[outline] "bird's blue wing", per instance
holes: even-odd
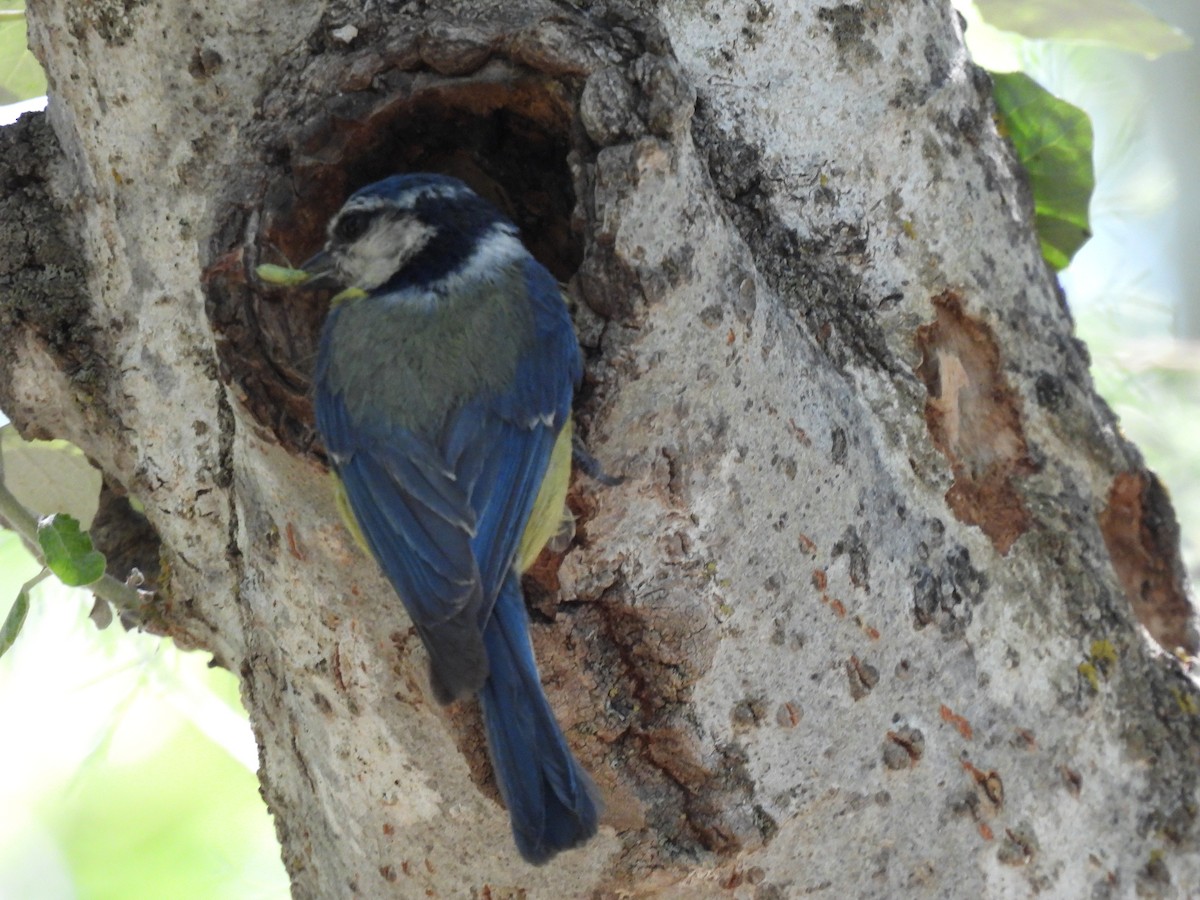
[[[556,282],[545,269],[531,259],[524,262],[524,282],[533,313],[534,332],[532,343],[519,360],[512,383],[499,391],[483,395],[464,406],[448,423],[443,439],[444,457],[456,471],[458,482],[469,494],[469,504],[476,516],[476,532],[471,544],[482,581],[485,603],[480,622],[481,629],[512,565],[548,464],[556,437],[569,416],[574,389],[582,373],[582,362],[573,327]]]
[[[475,530],[475,516],[467,495],[435,448],[405,429],[356,425],[348,415],[342,398],[318,386],[318,422],[356,520],[370,550],[397,591],[429,651],[433,688],[442,703],[476,692],[487,676],[487,661],[478,622],[486,603],[471,543]]]
[[[469,466],[473,477],[469,484],[472,508],[477,512],[477,529],[472,544],[472,554],[477,563],[486,602],[480,613],[479,626],[482,630],[504,577],[513,565],[523,532],[547,466],[556,435],[552,424],[539,422],[529,427],[507,421],[484,403],[476,403],[461,412],[449,430],[450,440],[456,443],[469,442],[461,457]],[[471,458],[480,449],[485,450],[477,462]],[[469,432],[470,438],[461,437]]]

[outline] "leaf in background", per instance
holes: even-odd
[[[1092,129],[1090,120],[1084,112],[1049,93],[1024,73],[992,73],[994,97],[998,115],[998,128],[1011,140],[1020,162],[1028,173],[1035,204],[1036,224],[1044,258],[1057,270],[1065,268],[1075,253],[1089,237],[1088,206],[1094,186]]]
[[[45,517],[38,522],[38,542],[43,552],[46,566],[66,585],[72,587],[81,587],[99,580],[105,573],[105,557],[93,548],[90,536],[80,529],[79,522],[71,516],[59,513]]]
[[[1186,50],[1192,46],[1192,41],[1185,33],[1161,20],[1130,0],[976,0],[977,7],[984,20],[994,27],[1018,33],[1028,38],[1077,41],[1107,45],[1152,58],[1167,52]]]
[[[93,604],[88,616],[98,630],[104,630],[110,626],[114,618],[112,608],[109,602],[99,596],[95,596]]]
[[[37,60],[27,49],[26,24],[22,2],[4,3],[5,9],[0,10],[0,105],[16,102],[45,94],[47,89],[45,76]]]
[[[21,438],[12,425],[0,426],[0,451],[3,455],[4,484],[19,501],[36,515],[51,510],[66,512],[78,519],[83,527],[89,527],[98,507],[102,479],[98,470],[93,467],[79,449],[65,441],[27,441]]]
[[[0,657],[4,654],[14,643],[25,621],[29,608],[29,591],[23,587],[0,628]]]

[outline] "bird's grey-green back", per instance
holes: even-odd
[[[511,384],[519,358],[533,341],[533,315],[523,290],[521,262],[515,261],[480,279],[455,281],[440,295],[415,296],[409,291],[344,301],[336,310],[330,334],[328,381],[343,397],[349,417],[355,421],[385,422],[431,438],[439,431],[446,411],[497,385]]]

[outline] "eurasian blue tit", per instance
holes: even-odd
[[[311,278],[341,285],[324,324],[314,379],[316,420],[339,485],[339,499],[353,532],[379,563],[403,602],[429,654],[433,693],[442,704],[478,693],[493,765],[519,852],[536,865],[589,839],[597,831],[598,801],[593,783],[574,758],[544,695],[532,649],[520,577],[561,525],[572,457],[572,398],[582,374],[582,355],[556,279],[524,248],[514,224],[460,181],[440,175],[410,174],[390,177],[355,192],[329,223],[326,248],[303,267]]]

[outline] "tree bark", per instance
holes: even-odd
[[[498,3],[82,4],[31,3],[31,39],[53,86],[49,111],[0,134],[7,211],[2,228],[0,405],[27,435],[65,437],[85,449],[115,489],[138,498],[161,545],[157,600],[140,618],[238,673],[261,750],[260,778],[297,896],[672,896],[933,895],[1182,896],[1199,881],[1200,694],[1180,658],[1197,648],[1169,499],[1091,387],[1087,355],[1035,237],[1029,191],[992,122],[988,77],[969,63],[949,5],[919,0],[832,5]],[[338,523],[313,435],[307,380],[322,304],[256,283],[253,264],[304,259],[348,190],[395,170],[460,174],[512,211],[536,255],[570,285],[589,369],[576,414],[591,451],[624,483],[610,488],[577,474],[570,498],[579,532],[565,556],[544,559],[527,583],[543,680],[568,737],[606,800],[598,839],[538,870],[519,861],[492,782],[475,709],[431,702],[421,649],[391,589]]]

